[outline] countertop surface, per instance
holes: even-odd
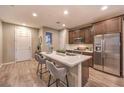
[[[83,55],[76,54],[75,56],[63,55],[58,54],[55,52],[54,52],[50,54],[49,54],[45,52],[41,52],[41,54],[47,57],[57,61],[67,66],[72,67],[73,67],[83,62],[88,61],[86,60],[93,58],[91,56]]]
[[[82,52],[93,53],[93,51],[87,50],[80,50],[70,49],[66,49],[72,51]]]

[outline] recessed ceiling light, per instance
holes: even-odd
[[[68,13],[68,11],[66,9],[64,12],[64,15],[67,15]]]
[[[101,9],[103,11],[107,9],[109,7],[107,6],[102,6]]]
[[[23,23],[22,25],[25,26],[27,24]]]
[[[65,24],[62,24],[63,27],[65,27]]]
[[[32,14],[35,18],[37,15],[36,13],[32,13]]]

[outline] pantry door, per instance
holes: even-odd
[[[31,60],[32,58],[32,45],[31,40],[32,42],[31,35],[31,30],[25,27],[16,27],[15,30],[15,60],[16,62],[20,61]]]

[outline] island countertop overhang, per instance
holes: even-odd
[[[93,57],[91,56],[83,55],[69,56],[68,55],[64,56],[59,55],[55,53],[53,53],[49,54],[45,52],[41,52],[41,54],[56,61],[58,61],[62,64],[69,67],[73,67],[83,62],[87,62],[86,61],[91,59]]]

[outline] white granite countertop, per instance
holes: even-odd
[[[45,52],[41,52],[41,54],[47,57],[57,61],[67,66],[72,67],[73,67],[81,63],[86,61],[91,58],[93,58],[91,56],[81,55],[77,54],[76,56],[72,56],[64,55],[66,56],[62,55],[56,54],[56,52],[54,52],[50,54],[49,54]]]

